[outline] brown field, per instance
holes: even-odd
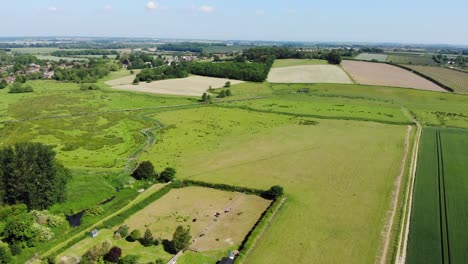
[[[348,72],[357,83],[368,85],[375,85],[399,87],[419,89],[423,90],[440,91],[445,92],[445,90],[436,84],[406,70],[393,66],[387,64],[356,61],[348,61],[346,60],[342,62],[343,69]]]
[[[172,239],[172,235],[175,229],[179,225],[190,225],[192,238],[197,240],[191,244],[191,248],[198,251],[203,251],[227,248],[240,244],[259,218],[271,202],[257,196],[198,187],[187,187],[189,188],[174,189],[157,201],[130,217],[124,222],[132,229],[138,229],[143,232],[148,227],[153,233],[154,237],[160,237],[164,239]],[[223,211],[228,208],[232,209],[227,214]],[[214,216],[218,211],[222,215],[218,217]],[[196,222],[192,222],[194,218],[198,218]]]
[[[199,76],[191,76],[186,78],[155,81],[148,83],[142,82],[137,85],[133,85],[132,83],[135,77],[133,75],[113,80],[107,81],[106,84],[112,86],[112,88],[121,90],[142,92],[163,94],[176,95],[196,96],[200,96],[211,86],[214,88],[220,88],[224,86],[226,82],[230,81],[232,85],[243,83],[243,81],[225,79]]]
[[[268,76],[268,82],[277,83],[353,83],[344,71],[340,67],[333,65],[303,65],[301,66],[295,66],[276,68],[272,68]]]
[[[411,65],[404,65],[407,67],[415,70],[443,84],[451,88],[456,92],[463,93],[468,93],[468,73],[458,71],[440,67],[421,66]]]

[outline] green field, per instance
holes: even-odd
[[[88,59],[84,57],[60,57],[49,55],[36,55],[37,58],[41,60],[46,60],[55,61],[57,62],[61,60],[68,61],[85,61]]]
[[[276,59],[272,67],[275,68],[286,67],[295,66],[314,65],[322,65],[327,64],[329,63],[325,60],[311,59]]]
[[[177,167],[180,178],[186,178],[260,188],[266,188],[274,184],[284,185],[289,197],[273,226],[269,228],[246,263],[285,263],[294,262],[303,263],[307,259],[316,259],[320,262],[342,262],[353,263],[372,262],[378,254],[381,231],[383,227],[393,185],[403,153],[403,144],[406,127],[362,122],[321,120],[316,124],[301,124],[300,119],[284,115],[252,112],[241,110],[207,107],[198,109],[174,111],[156,114],[155,118],[176,128],[165,131],[158,143],[141,157],[152,161],[160,168],[168,165]],[[332,253],[340,247],[340,254]]]
[[[363,53],[360,54],[353,59],[368,61],[373,61],[373,60],[381,62],[386,62],[388,57],[388,55],[384,54]]]
[[[396,64],[405,64],[424,65],[437,65],[437,63],[433,60],[431,56],[423,55],[389,55],[387,62],[393,63]]]
[[[458,71],[446,68],[440,67],[419,66],[411,65],[404,65],[409,68],[410,68],[439,82],[451,88],[456,92],[461,93],[468,93],[468,73]]]
[[[465,161],[468,154],[468,132],[464,130],[449,130],[428,128],[423,131],[414,194],[413,211],[411,221],[407,257],[407,263],[464,263],[468,256],[465,245],[468,241],[467,233],[460,231],[468,229],[468,218],[466,214],[466,204],[468,200],[468,180],[463,176],[468,167]]]

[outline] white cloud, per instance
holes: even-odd
[[[154,10],[158,9],[159,5],[155,2],[153,1],[149,1],[146,5],[146,9],[150,10]]]
[[[265,11],[263,10],[258,10],[254,13],[258,16],[262,16],[265,15]]]
[[[58,10],[58,8],[54,6],[50,6],[48,9],[48,11],[53,12],[57,12]]]
[[[214,7],[205,5],[200,7],[199,6],[198,11],[205,13],[213,13],[215,11]]]

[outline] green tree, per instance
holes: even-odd
[[[191,237],[190,232],[190,227],[184,228],[183,226],[179,225],[176,229],[173,235],[172,244],[173,253],[179,252],[179,251],[187,249],[190,244]]]
[[[173,181],[175,177],[176,171],[175,169],[171,167],[166,167],[161,173],[158,180],[161,182],[165,183]]]
[[[202,98],[202,102],[206,102],[207,100],[208,94],[207,93],[203,93]]]
[[[231,89],[227,89],[226,92],[226,96],[228,97],[232,95]]]
[[[155,264],[165,264],[166,263],[163,259],[159,258],[155,261]]]
[[[141,244],[146,247],[153,245],[154,241],[154,239],[151,231],[147,228],[145,231],[143,238],[141,240]]]
[[[8,242],[11,245],[21,245],[34,246],[36,239],[36,234],[32,228],[32,224],[34,221],[33,217],[29,214],[25,213],[17,216],[9,217],[6,222],[3,232],[4,241]],[[13,255],[16,255],[16,249],[11,247]]]
[[[225,83],[224,87],[226,88],[230,88],[231,86],[231,82],[229,81]]]
[[[129,228],[127,225],[123,225],[121,226],[120,226],[116,232],[120,234],[122,238],[124,238],[128,236]]]
[[[265,191],[262,195],[264,198],[273,200],[276,199],[282,195],[283,195],[283,187],[282,187],[278,185],[274,185],[276,186],[272,186],[269,190]]]
[[[135,255],[133,255],[129,254],[131,255],[126,255],[126,256],[120,259],[119,264],[137,264],[139,259],[139,256]]]
[[[12,256],[10,248],[9,248],[8,244],[1,242],[0,243],[0,264],[7,264],[12,262]]]
[[[156,178],[157,174],[155,171],[153,164],[149,161],[143,161],[142,164],[141,162],[132,174],[132,177],[138,180],[142,180],[143,179],[147,180],[151,180]]]
[[[133,242],[138,241],[141,237],[141,232],[138,230],[136,229],[132,231],[129,236],[130,241]]]
[[[5,89],[3,88],[7,87],[8,84],[4,78],[0,83],[0,89]]]
[[[331,53],[330,51],[326,57],[326,60],[331,64],[336,64],[336,65],[340,64],[342,60],[341,55],[338,50],[332,50]]]
[[[54,152],[51,147],[38,143],[20,143],[0,149],[0,177],[3,183],[0,188],[4,188],[0,192],[4,196],[0,198],[7,204],[14,204],[23,203],[27,205],[29,209],[45,209],[55,203],[64,201],[65,197],[65,186],[70,177],[70,172],[64,167],[56,161]]]

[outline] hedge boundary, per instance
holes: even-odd
[[[411,72],[423,78],[436,84],[449,92],[454,92],[454,89],[428,76],[416,70],[410,68],[403,65],[396,64],[387,62],[386,64],[387,64],[401,68]]]

